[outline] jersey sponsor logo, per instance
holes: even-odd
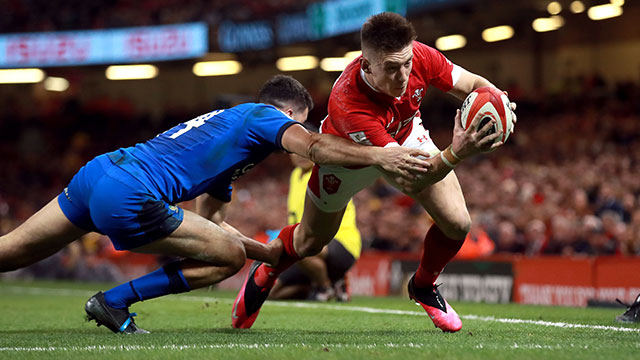
[[[422,135],[418,137],[417,136],[417,140],[420,144],[425,143],[429,141],[429,138],[425,135],[424,134]]]
[[[412,94],[412,99],[416,99],[416,103],[420,103],[423,97],[424,88],[420,88],[415,90],[413,96]]]
[[[328,194],[335,194],[339,189],[341,182],[341,180],[334,175],[332,174],[328,174],[323,176],[323,188],[327,193]]]
[[[371,140],[367,139],[366,135],[364,131],[357,131],[359,132],[348,133],[349,137],[355,142],[359,144],[366,145],[372,145]]]
[[[255,163],[250,163],[241,168],[236,169],[233,174],[231,180],[234,181],[240,177],[245,174],[252,169],[255,165]]]

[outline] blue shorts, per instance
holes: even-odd
[[[137,179],[112,162],[107,155],[102,155],[95,158],[82,167],[64,190],[58,197],[58,202],[63,212],[70,221],[78,227],[90,231],[95,231],[108,236],[117,250],[126,250],[135,248],[165,237],[174,232],[182,222],[185,213],[181,208],[171,205],[152,192]]]

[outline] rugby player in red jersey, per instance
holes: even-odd
[[[322,123],[321,132],[340,136],[360,144],[383,147],[401,146],[421,149],[429,154],[433,166],[428,175],[409,183],[402,179],[395,179],[373,167],[350,168],[335,166],[315,166],[308,186],[302,223],[285,227],[278,237],[284,242],[284,252],[277,266],[272,267],[259,263],[254,264],[234,304],[232,319],[234,327],[247,328],[252,325],[266,296],[279,274],[297,259],[317,254],[333,237],[339,227],[344,210],[352,196],[382,176],[412,197],[423,206],[435,222],[427,232],[424,242],[424,250],[419,267],[408,284],[410,297],[423,307],[437,327],[447,332],[460,331],[462,324],[457,314],[439,293],[435,281],[445,266],[455,255],[461,247],[470,227],[471,221],[459,183],[453,169],[458,162],[477,153],[493,150],[503,143],[494,141],[501,133],[490,134],[491,122],[477,130],[480,116],[475,117],[472,124],[466,131],[461,127],[459,110],[456,115],[452,143],[442,152],[436,147],[424,126],[419,109],[428,87],[433,86],[462,100],[475,89],[486,86],[493,86],[489,81],[452,63],[440,52],[415,40],[417,36],[412,24],[402,16],[392,13],[382,13],[372,17],[363,25],[361,33],[362,56],[350,63],[335,83],[330,96],[327,117]],[[398,236],[402,236],[403,229],[398,229]]]

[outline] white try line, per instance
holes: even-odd
[[[517,324],[522,324],[573,329],[579,329],[602,330],[623,332],[640,333],[640,328],[623,327],[600,325],[593,325],[535,320],[507,318],[498,318],[491,316],[481,316],[469,314],[459,316],[465,320]],[[335,305],[318,303],[285,301],[266,301],[267,306],[307,308],[340,311],[359,312],[392,315],[423,316],[427,315],[422,311],[418,312],[414,311],[387,309],[342,305]],[[3,293],[5,291],[17,294],[71,296],[84,296],[89,297],[93,295],[93,291],[74,289],[46,288],[13,286],[0,286]],[[202,296],[177,295],[162,298],[166,300],[196,302],[218,302],[231,304],[234,300],[230,299]]]

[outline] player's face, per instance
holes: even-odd
[[[387,53],[383,52],[373,52],[368,66],[369,70],[367,80],[371,82],[376,89],[386,94],[394,97],[398,97],[403,95],[408,85],[409,77],[412,68],[413,48],[413,44],[411,43],[400,51]]]

